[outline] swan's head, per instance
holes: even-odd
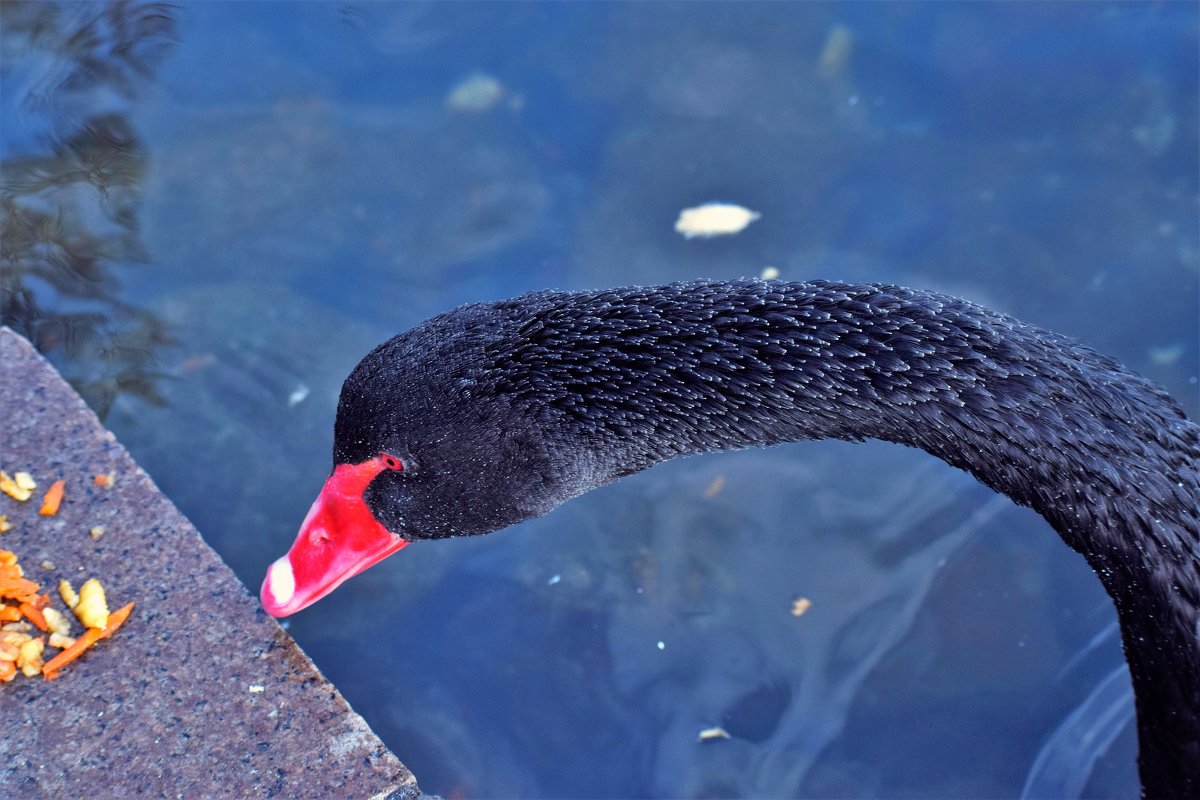
[[[383,344],[361,361],[343,384],[335,423],[334,468],[308,513],[289,552],[270,566],[260,594],[264,608],[274,616],[287,616],[319,600],[349,578],[417,540],[484,534],[544,513],[585,488],[567,448],[545,418],[520,407],[509,394],[498,392],[488,375],[488,346],[495,342],[499,325],[483,306],[472,306],[436,318]]]

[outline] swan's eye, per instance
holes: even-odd
[[[380,453],[378,457],[384,467],[384,468],[397,471],[402,471],[404,468],[404,464],[402,460],[396,457],[386,453]]]

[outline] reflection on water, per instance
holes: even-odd
[[[1067,797],[1080,797],[1091,779],[1093,766],[1118,736],[1134,722],[1134,707],[1128,667],[1123,664],[1111,670],[1108,676],[1095,687],[1082,704],[1075,709],[1051,735],[1033,763],[1022,794],[1022,798]]]
[[[969,537],[981,535],[994,515],[1010,505],[1003,499],[990,500],[967,480],[912,452],[897,451],[875,455],[907,476],[887,487],[851,478],[831,487],[815,469],[773,453],[731,459],[722,467],[694,464],[656,486],[646,482],[642,525],[635,525],[639,563],[633,579],[642,590],[633,603],[616,592],[600,600],[615,607],[608,632],[616,690],[656,722],[655,761],[647,786],[658,796],[792,796],[802,787],[814,761],[843,728],[863,681],[910,631],[940,568]],[[679,485],[706,486],[719,474],[726,484],[713,498],[698,501]],[[713,725],[724,727],[732,739],[697,748],[698,731]],[[801,617],[792,615],[792,600],[804,596],[813,604]],[[618,564],[596,565],[611,574],[622,574]],[[624,507],[641,505],[631,498]]]
[[[156,316],[123,299],[119,276],[122,266],[149,260],[139,237],[138,211],[148,156],[124,112],[175,39],[170,5],[122,3],[68,6],[37,2],[16,2],[3,5],[4,115],[6,132],[0,165],[3,183],[0,198],[0,322],[24,335],[53,360],[94,409],[104,415],[119,394],[129,393],[151,402],[160,402],[154,351],[171,340]]]

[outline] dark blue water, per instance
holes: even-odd
[[[1198,14],[1195,4],[538,4],[212,3],[73,7],[39,3],[3,5],[4,320],[36,339],[253,591],[269,562],[285,551],[329,469],[333,409],[344,374],[376,342],[454,304],[548,287],[567,289],[761,273],[899,283],[953,292],[1083,340],[1165,385],[1194,419],[1199,411]],[[1086,565],[1038,518],[922,453],[874,444],[811,443],[670,463],[574,501],[548,516],[482,539],[421,543],[367,572],[291,621],[290,632],[430,791],[469,796],[1125,796],[1136,794],[1131,706],[1111,604]],[[741,204],[763,215],[736,237],[685,240],[672,230],[679,210],[715,199]],[[719,725],[731,738],[698,742],[700,731]]]

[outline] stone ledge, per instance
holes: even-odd
[[[136,600],[135,611],[121,631],[66,668],[55,682],[21,677],[0,686],[0,796],[30,798],[149,796],[160,797],[421,798],[414,778],[249,592],[51,366],[13,331],[0,327],[0,469],[29,471],[40,484],[35,498],[22,504],[0,494],[0,510],[16,527],[0,537],[0,548],[16,551],[28,575],[48,589],[67,576],[77,585],[88,576],[102,578],[112,608]],[[66,481],[66,495],[58,516],[39,517],[41,491],[60,477]],[[116,471],[115,489],[96,488],[93,475]],[[107,531],[95,541],[87,531],[99,524]]]

